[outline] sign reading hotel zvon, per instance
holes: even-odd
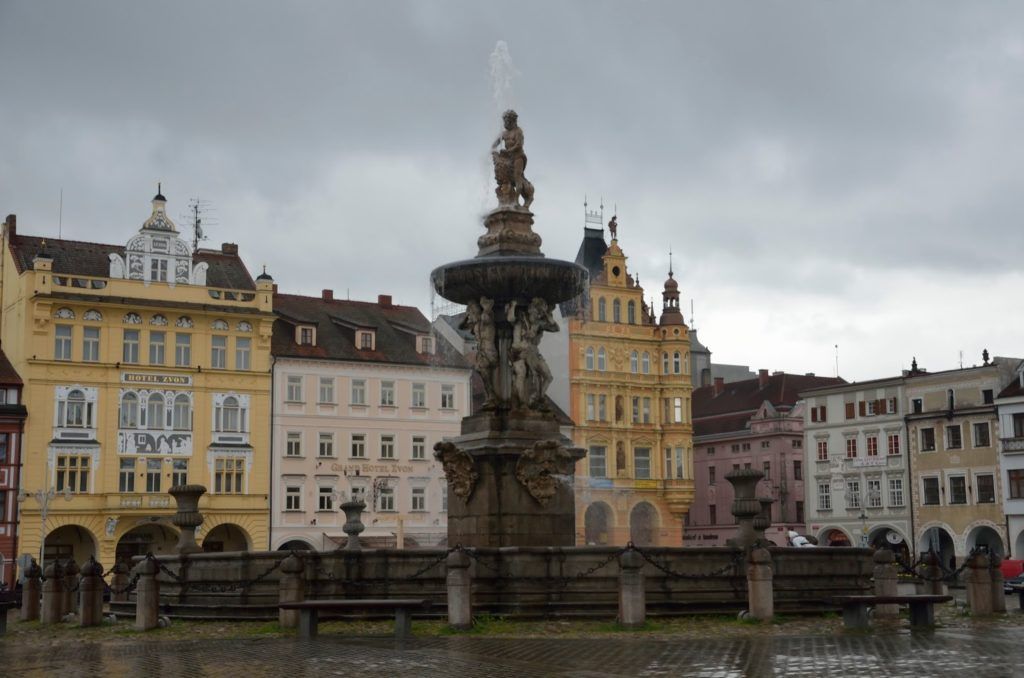
[[[121,380],[124,383],[147,385],[170,386],[188,386],[192,385],[192,379],[191,375],[160,374],[142,373],[122,373]]]
[[[414,469],[413,465],[389,464],[372,464],[368,463],[356,464],[339,464],[335,463],[331,465],[331,470],[335,472],[357,472],[361,474],[384,474],[391,473],[395,474],[402,473],[411,473]]]

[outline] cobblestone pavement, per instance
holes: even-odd
[[[139,675],[170,676],[231,676],[238,678],[261,676],[375,675],[380,676],[562,676],[580,678],[603,676],[697,676],[703,678],[857,676],[945,676],[993,678],[1024,675],[1024,645],[1020,628],[959,629],[912,632],[908,630],[826,635],[770,636],[723,640],[653,639],[640,637],[543,639],[464,637],[416,638],[400,646],[394,639],[381,637],[347,638],[336,634],[305,642],[287,638],[183,641],[93,642],[64,643],[52,648],[14,646],[0,638],[0,674],[15,676]]]

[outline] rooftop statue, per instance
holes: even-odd
[[[492,145],[492,157],[497,185],[496,192],[499,202],[499,207],[519,207],[519,197],[523,199],[522,207],[527,210],[533,202],[534,187],[523,175],[528,160],[523,148],[524,137],[522,129],[518,125],[518,117],[516,111],[509,109],[503,115],[505,129]],[[504,142],[504,148],[498,148]]]

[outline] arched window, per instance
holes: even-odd
[[[613,323],[621,323],[621,301],[617,298],[613,300]]]
[[[955,410],[955,398],[953,389],[948,389],[947,392],[948,410]]]
[[[598,305],[597,309],[598,315],[598,321],[602,322],[606,322],[606,301],[602,296],[598,301]]]
[[[663,352],[662,357],[662,374],[669,374],[669,358],[667,352]]]
[[[634,374],[638,373],[639,369],[639,357],[638,352],[634,350],[631,352],[630,361],[630,371]]]
[[[673,374],[680,374],[681,370],[681,357],[678,351],[673,354]]]
[[[146,427],[150,429],[164,429],[164,423],[165,402],[163,396],[158,393],[151,393],[147,401],[146,418]]]
[[[597,356],[597,371],[606,371],[606,354],[605,350],[602,346],[598,351]]]
[[[645,351],[642,355],[641,361],[642,371],[643,374],[650,374],[650,357],[649,353]]]
[[[139,420],[139,400],[135,393],[125,393],[121,400],[120,423],[120,428],[137,428]]]
[[[587,347],[585,354],[585,370],[594,370],[594,351],[593,347]]]
[[[173,428],[176,430],[191,430],[191,409],[188,396],[184,394],[180,394],[175,397],[173,408]]]
[[[233,397],[226,397],[223,402],[221,409],[221,431],[232,432],[236,432],[240,431],[240,410],[238,400]]]
[[[627,322],[630,324],[636,324],[636,307],[635,302],[632,300],[628,302],[627,309]]]

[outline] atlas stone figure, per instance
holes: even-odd
[[[518,307],[515,301],[510,303],[508,309],[508,321],[513,324],[511,352],[513,376],[513,392],[520,406],[544,410],[544,397],[552,378],[551,372],[539,350],[539,345],[544,331],[559,331],[546,301],[536,296],[527,308]]]
[[[518,205],[518,198],[523,198],[522,208],[528,209],[533,202],[534,186],[523,176],[528,159],[523,148],[524,137],[522,129],[518,125],[517,113],[510,109],[504,113],[503,118],[505,129],[492,145],[492,156],[497,184],[496,194],[499,200],[499,206]],[[497,150],[503,141],[505,148]]]
[[[467,306],[466,316],[461,327],[470,330],[477,341],[477,348],[475,367],[483,383],[486,398],[481,409],[493,409],[499,399],[497,382],[498,376],[499,359],[496,341],[496,332],[493,309],[494,301],[482,296],[479,301],[471,301]]]

